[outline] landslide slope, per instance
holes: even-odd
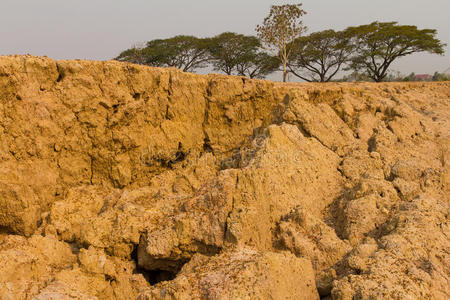
[[[449,299],[450,246],[449,209],[450,83],[368,83],[284,84],[229,76],[188,74],[175,69],[159,69],[115,62],[61,61],[28,56],[0,57],[0,299],[437,299]]]

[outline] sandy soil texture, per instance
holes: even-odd
[[[449,195],[450,173],[450,82],[432,83],[366,83],[286,84],[228,76],[188,74],[175,69],[160,69],[116,62],[61,61],[29,56],[0,57],[0,299],[346,299],[449,299],[450,261]]]

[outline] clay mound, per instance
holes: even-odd
[[[188,74],[174,69],[161,69],[114,62],[60,61],[26,56],[0,57],[0,299],[7,299],[437,299],[448,299],[450,232],[448,220],[449,210],[450,83],[371,83],[285,84],[229,76]]]

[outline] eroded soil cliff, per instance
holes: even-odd
[[[285,84],[216,75],[205,76],[115,62],[60,61],[26,56],[0,57],[0,299],[319,299],[448,299],[450,271],[449,209],[450,83],[332,84]]]

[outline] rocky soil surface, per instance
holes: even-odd
[[[285,84],[229,76],[188,74],[174,69],[160,69],[115,62],[59,61],[28,56],[0,57],[0,299],[343,299],[450,299],[450,259],[449,197],[450,172],[450,83],[371,83]]]

